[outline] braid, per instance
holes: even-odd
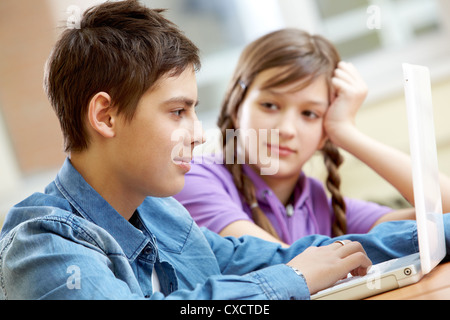
[[[250,178],[243,172],[242,165],[237,163],[236,140],[234,144],[228,144],[224,141],[224,158],[227,168],[232,175],[234,183],[246,203],[251,207],[252,219],[256,225],[260,227],[274,237],[280,241],[280,238],[270,221],[259,207],[257,199],[254,185]],[[226,161],[226,152],[234,152],[234,160],[230,165]],[[232,122],[230,117],[222,118],[223,128],[226,128],[228,123],[230,125]],[[230,145],[234,145],[234,150],[228,150]],[[225,135],[224,140],[226,140]]]
[[[269,220],[261,209],[259,208],[257,199],[256,198],[255,189],[253,183],[242,171],[242,165],[233,163],[227,166],[233,177],[234,182],[239,191],[243,197],[245,202],[251,207],[252,218],[256,225],[257,225],[280,241],[280,238]]]
[[[328,172],[328,176],[326,182],[327,189],[332,194],[332,205],[336,219],[333,224],[332,229],[334,236],[339,236],[347,233],[346,205],[340,190],[341,179],[338,173],[338,168],[340,167],[344,160],[337,147],[328,141],[323,148],[324,162]]]

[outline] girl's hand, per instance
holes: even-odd
[[[368,90],[367,86],[357,70],[352,64],[344,62],[340,62],[337,69],[335,71],[335,75],[332,81],[333,89],[331,105],[330,106],[325,117],[324,126],[325,131],[330,140],[335,144],[340,146],[340,140],[348,131],[348,129],[355,129],[355,118],[357,113],[367,96]]]

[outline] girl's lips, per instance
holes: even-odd
[[[284,146],[275,146],[268,144],[268,147],[271,151],[276,153],[280,156],[288,156],[292,154],[296,153],[296,151],[288,147]]]

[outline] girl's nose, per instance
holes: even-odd
[[[287,113],[283,114],[280,120],[276,129],[279,129],[279,132],[280,138],[285,139],[289,139],[295,136],[297,130],[296,125],[296,119],[295,115],[290,112],[285,112]]]

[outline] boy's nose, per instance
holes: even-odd
[[[194,122],[192,139],[191,142],[194,148],[195,147],[204,143],[205,143],[205,133],[203,129],[202,123],[197,118]]]

